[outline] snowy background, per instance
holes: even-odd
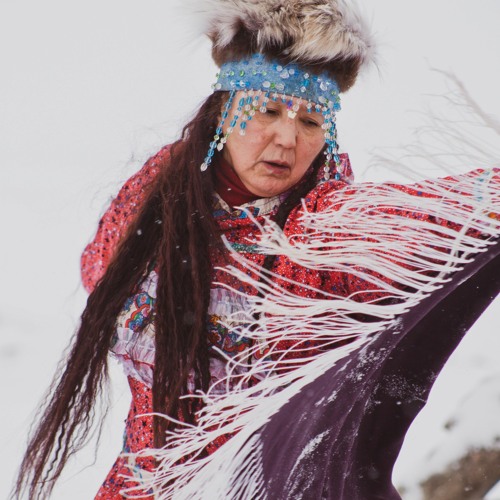
[[[79,281],[79,254],[96,229],[97,220],[124,180],[137,169],[148,156],[176,137],[181,126],[210,90],[216,70],[208,55],[210,46],[200,38],[194,43],[189,19],[176,9],[180,1],[140,0],[68,2],[61,0],[0,0],[0,151],[2,179],[0,186],[1,222],[0,291],[0,498],[8,498],[11,482],[21,457],[30,421],[75,327],[86,298]],[[500,0],[423,0],[414,3],[397,0],[364,1],[379,41],[379,66],[363,76],[343,100],[343,110],[338,118],[341,146],[349,153],[358,179],[382,179],[392,174],[368,166],[374,153],[391,154],[397,148],[416,141],[412,131],[422,123],[424,109],[439,107],[443,101],[431,96],[446,93],[444,77],[430,68],[455,72],[480,105],[493,115],[500,118],[498,53],[500,48]],[[430,402],[410,431],[395,472],[395,482],[406,486],[405,500],[417,500],[416,482],[463,452],[468,445],[489,444],[500,431],[500,334],[500,301],[496,301],[468,335],[438,380]],[[97,458],[92,446],[80,453],[69,467],[51,498],[83,500],[92,498],[121,447],[122,422],[128,408],[128,390],[119,368],[113,366],[112,407]],[[442,425],[453,417],[457,422],[452,439]]]

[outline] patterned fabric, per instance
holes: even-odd
[[[153,442],[152,419],[148,417],[137,419],[137,415],[152,411],[152,387],[154,355],[154,332],[153,323],[157,276],[153,270],[140,285],[138,293],[128,299],[117,321],[117,326],[112,345],[112,352],[120,361],[128,378],[132,394],[131,410],[127,419],[123,452],[134,452],[151,446]],[[145,198],[147,189],[169,157],[167,146],[145,164],[141,170],[127,181],[100,221],[95,239],[84,249],[81,261],[82,281],[87,291],[91,292],[103,275],[117,245]],[[256,236],[256,228],[248,213],[263,224],[265,218],[276,213],[283,196],[255,200],[234,210],[215,193],[214,200],[214,214],[227,239],[234,245],[234,249],[259,264],[263,263],[264,256],[256,253],[253,245],[247,242]],[[211,295],[207,325],[207,335],[214,349],[230,357],[249,346],[248,339],[239,337],[232,329],[239,321],[238,312],[245,309],[245,297],[222,288],[213,288]],[[124,478],[131,475],[126,458],[119,457],[96,496],[99,500],[121,498],[119,491],[135,485],[134,481],[128,481]],[[225,363],[220,356],[211,359],[212,389],[215,393],[228,390],[225,384],[216,384],[226,376]],[[321,279],[306,276],[303,269],[299,276],[289,264],[285,262],[280,266],[284,275],[305,283],[320,284]],[[342,155],[340,170],[346,183],[352,181],[352,172],[347,155]],[[234,280],[216,270],[214,281],[230,282],[234,286]],[[134,473],[138,474],[138,469],[151,470],[151,460],[135,464]],[[220,438],[207,447],[210,454],[225,442],[227,438]],[[243,283],[237,283],[237,290],[250,294],[256,293]],[[256,356],[266,356],[265,352],[257,351]],[[229,389],[237,380],[233,378]],[[187,387],[193,387],[192,380]],[[311,348],[307,343],[302,347]]]
[[[121,363],[126,374],[150,388],[153,383],[153,371],[155,352],[153,319],[156,297],[157,273],[153,270],[141,284],[137,293],[127,300],[122,311],[117,320],[115,336],[112,341],[111,350]],[[212,344],[226,355],[240,351],[248,345],[248,341],[231,332],[231,327],[238,324],[238,311],[245,310],[245,298],[220,288],[213,288],[207,324],[209,338]],[[225,361],[215,357],[211,359],[210,369],[212,376],[211,383],[217,393],[225,390],[216,388],[216,382],[225,377]],[[188,388],[194,392],[194,372],[188,382]],[[225,327],[221,324],[223,320]]]
[[[142,415],[153,412],[152,395],[149,387],[132,377],[128,377],[129,384],[132,394],[132,402],[125,426],[123,448],[123,453],[136,452],[153,446],[152,417]],[[134,475],[140,475],[141,471],[152,471],[154,464],[151,458],[138,458],[135,464],[130,464],[128,458],[119,455],[102,486],[96,496],[96,500],[120,500],[124,498],[120,492],[127,488],[137,486],[136,482],[127,480],[127,476],[131,477],[131,467]],[[149,492],[144,492],[143,499],[152,500],[154,496],[149,496]]]
[[[154,156],[147,161],[140,171],[130,178],[124,185],[116,197],[112,201],[99,223],[97,232],[92,242],[87,245],[82,255],[81,261],[82,281],[86,291],[91,292],[103,275],[121,237],[146,197],[148,187],[156,177],[160,168],[169,160],[169,146],[165,146]],[[267,199],[260,199],[247,205],[246,207],[254,216],[258,213],[262,215],[271,214],[279,202],[279,197]],[[228,219],[236,219],[242,216],[242,212],[238,210],[231,212],[230,207],[219,198],[219,207],[215,207],[215,216],[220,218],[222,222]],[[353,183],[354,177],[347,154],[341,154],[340,159],[340,165],[338,169],[345,183]]]
[[[118,319],[111,352],[120,360],[129,379],[132,395],[132,406],[127,420],[123,452],[135,452],[152,446],[152,421],[150,417],[136,417],[153,409],[151,391],[154,355],[154,332],[153,323],[157,275],[154,269],[140,285],[135,295],[128,299]],[[82,257],[82,279],[87,290],[91,292],[103,274],[121,237],[146,196],[147,188],[169,156],[168,147],[163,149],[126,183],[101,220],[96,237],[86,248]],[[217,268],[214,273],[207,327],[207,334],[214,353],[211,364],[213,390],[224,392],[229,388],[224,383],[216,384],[225,378],[224,356],[230,357],[243,350],[249,345],[249,340],[236,334],[238,325],[244,319],[238,314],[245,309],[245,296],[256,295],[255,289]],[[370,290],[374,286],[353,274],[308,269],[294,264],[283,255],[276,259],[272,270],[278,277],[275,282],[292,294],[306,298],[317,298],[328,292],[342,297],[351,296],[360,302],[381,299],[380,293]],[[237,253],[260,268],[265,256],[257,251],[254,243],[259,235],[258,225],[264,225],[276,212],[282,197],[255,200],[244,206],[233,210],[219,196],[214,197],[214,215],[223,235]],[[303,204],[292,210],[284,228],[285,236],[299,243],[303,234],[301,219],[304,210],[315,213],[342,206],[342,200],[334,194],[341,188],[356,191],[356,185],[349,186],[352,176],[347,155],[342,155],[341,172],[344,180],[321,183],[307,195]],[[130,476],[126,460],[120,457],[108,475],[96,498],[101,499],[120,499],[120,489],[134,486],[133,482],[122,476]],[[311,356],[325,349],[320,341],[303,340],[298,341],[282,341],[278,347],[281,352],[282,370],[286,370],[286,360]],[[446,221],[432,220],[427,214],[398,210],[398,217],[426,220],[435,224],[449,225]],[[415,196],[431,197],[416,186],[393,186]],[[134,465],[135,473],[153,468],[153,464],[145,458]],[[210,454],[225,442],[228,437],[222,437],[207,449]],[[232,263],[253,278],[258,278],[235,261]],[[222,264],[221,256],[213,253],[214,265]],[[267,351],[256,351],[255,356],[264,357]],[[218,286],[214,283],[225,283],[232,291]],[[468,175],[480,176],[479,172]]]
[[[147,193],[147,188],[158,173],[160,167],[169,157],[168,146],[161,150],[144,165],[142,169],[126,182],[101,219],[99,223],[96,235],[92,242],[85,249],[81,258],[82,281],[85,288],[88,292],[92,291],[104,273],[116,247],[128,224],[136,214]]]

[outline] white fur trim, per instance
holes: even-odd
[[[203,23],[205,32],[213,39],[216,46],[223,49],[232,42],[241,25],[257,35],[258,50],[265,53],[268,48],[282,45],[286,47],[286,55],[300,62],[326,62],[339,59],[356,58],[363,64],[373,60],[375,44],[371,30],[356,1],[338,0],[196,0],[193,4],[192,14],[199,16]]]

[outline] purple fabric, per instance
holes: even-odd
[[[269,499],[395,500],[400,498],[391,481],[392,469],[409,426],[426,402],[431,387],[446,361],[470,327],[498,293],[500,288],[500,244],[496,243],[462,270],[454,273],[448,283],[401,317],[397,327],[385,330],[377,336],[364,348],[355,352],[312,382],[286,404],[259,432],[263,447],[263,469],[265,490]]]

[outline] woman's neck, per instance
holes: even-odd
[[[215,165],[215,190],[226,203],[231,207],[233,207],[245,204],[260,198],[260,197],[249,191],[244,185],[232,167],[227,161],[220,157]]]

